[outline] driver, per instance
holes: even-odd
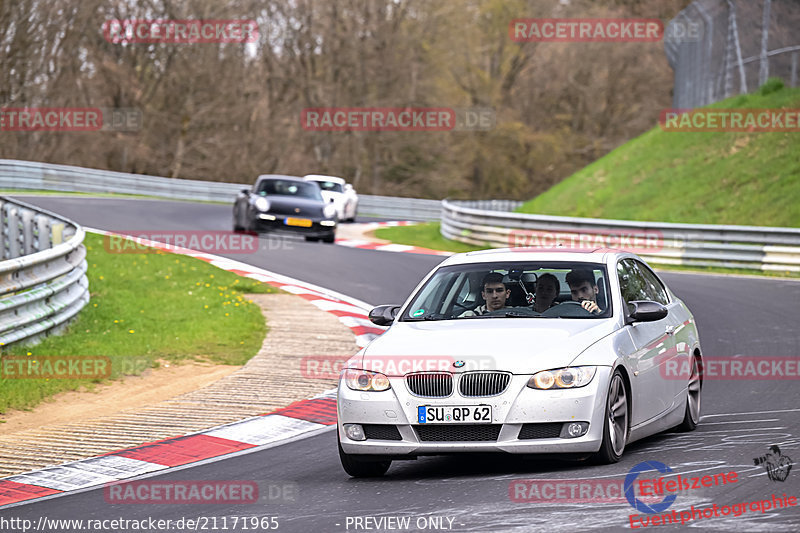
[[[599,291],[592,270],[584,268],[578,268],[570,271],[566,276],[566,281],[570,288],[571,296],[572,300],[580,303],[584,309],[594,314],[599,314],[603,312],[597,303],[597,296]]]
[[[482,290],[481,294],[486,304],[479,306],[474,310],[467,310],[458,317],[480,316],[501,309],[505,307],[507,298],[510,296],[510,291],[503,282],[503,275],[496,272],[491,272],[484,277],[482,281]]]

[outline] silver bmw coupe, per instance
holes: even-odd
[[[453,255],[428,274],[403,305],[382,305],[370,311],[371,321],[389,328],[351,359],[341,374],[338,390],[338,439],[341,462],[348,475],[359,477],[384,475],[394,460],[466,452],[501,452],[527,454],[567,454],[608,464],[618,461],[629,443],[667,429],[694,430],[700,419],[702,352],[693,315],[643,260],[634,254],[608,249],[584,251],[505,249]]]

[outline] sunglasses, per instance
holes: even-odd
[[[488,294],[505,292],[508,289],[504,288],[486,288],[485,287],[484,292]]]

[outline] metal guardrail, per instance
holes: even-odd
[[[800,229],[791,228],[721,225],[701,225],[580,218],[525,214],[493,210],[491,201],[462,202],[443,200],[442,205],[441,233],[446,238],[478,246],[497,247],[516,247],[533,246],[540,247],[591,248],[600,245],[630,250],[655,264],[757,269],[767,271],[781,271],[800,272]]]
[[[630,249],[654,263],[668,265],[709,266],[800,272],[800,229],[742,226],[676,224],[531,215],[510,212],[522,203],[510,200],[446,201],[366,195],[359,195],[359,213],[408,220],[442,220],[441,233],[447,238],[480,246],[497,247],[540,245],[543,236],[550,242],[560,235],[562,241],[582,245],[593,238],[593,243],[603,242],[613,247]],[[0,188],[133,194],[179,199],[232,202],[241,189],[250,185],[167,178],[15,160],[0,160]]]
[[[232,204],[240,190],[251,187],[253,183],[243,184],[169,178],[45,163],[0,159],[0,188],[59,191],[66,192],[89,192],[143,195],[174,199],[223,202]],[[400,217],[405,220],[439,220],[441,207],[439,200],[403,198],[369,195],[359,195],[359,213],[391,218]]]
[[[89,302],[86,254],[83,229],[71,221],[55,214],[28,204],[0,196],[0,217],[2,221],[2,245],[0,249],[0,347],[24,340],[33,341],[42,336],[58,332]]]

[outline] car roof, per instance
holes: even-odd
[[[282,175],[276,174],[265,174],[258,176],[256,182],[257,182],[269,179],[279,179],[291,181],[306,181],[302,178],[297,176]]]
[[[328,181],[344,185],[346,182],[346,180],[340,177],[324,175],[309,174],[302,178],[306,180],[321,181]]]
[[[605,248],[577,249],[553,248],[529,248],[512,248],[492,249],[456,254],[448,258],[440,264],[447,265],[519,261],[542,261],[584,263],[606,263],[624,256],[633,256],[633,254],[620,250]]]

